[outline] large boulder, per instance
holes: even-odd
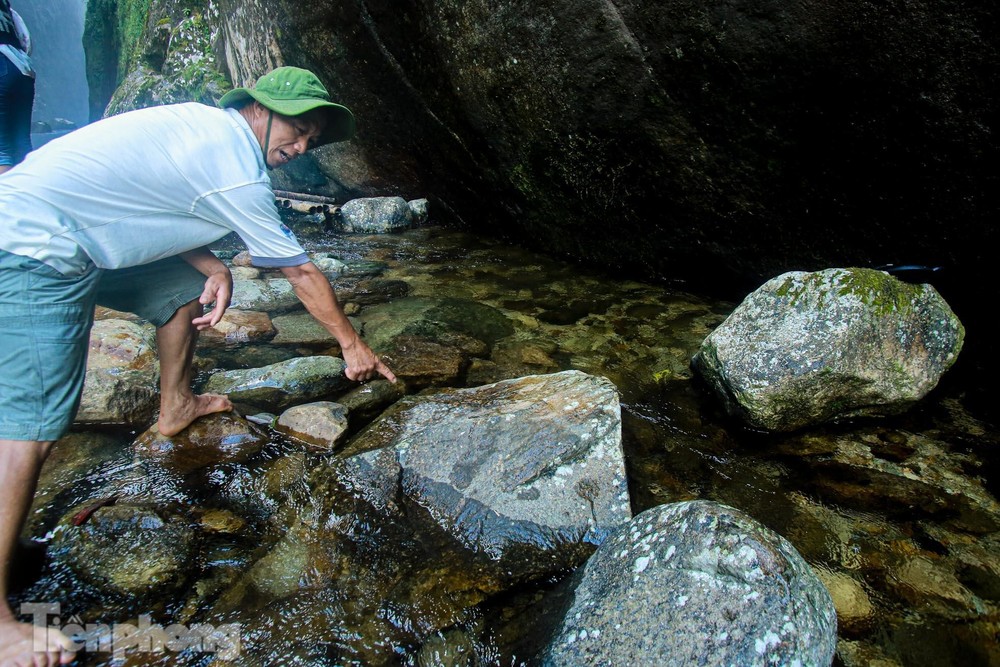
[[[997,101],[991,79],[1000,51],[990,7],[937,0],[879,4],[854,0],[812,0],[778,7],[764,0],[729,3],[545,0],[531,4],[481,0],[398,4],[303,3],[286,0],[151,1],[88,4],[88,59],[112,86],[124,79],[126,62],[171,63],[189,58],[198,83],[219,68],[233,85],[247,85],[277,63],[300,63],[315,70],[336,99],[355,111],[360,129],[353,141],[325,146],[273,173],[300,177],[282,187],[331,195],[342,201],[361,197],[431,193],[436,215],[486,233],[502,233],[538,248],[649,277],[683,278],[737,293],[789,268],[921,261],[946,266],[971,312],[991,297],[991,285],[978,277],[990,268],[997,173]],[[215,60],[175,39],[176,30],[190,22],[181,11],[205,15]],[[113,91],[95,86],[91,97],[102,106]],[[151,74],[154,90],[167,83]]]
[[[910,6],[815,0],[778,9],[760,0],[737,6],[660,1],[543,0],[532,5],[481,0],[390,5],[306,4],[282,0],[220,0],[219,6],[231,81],[245,86],[274,61],[310,63],[337,97],[357,113],[360,131],[352,142],[324,148],[313,156],[325,181],[308,185],[342,198],[433,192],[436,211],[484,231],[500,229],[547,249],[658,276],[683,274],[704,280],[708,264],[717,278],[770,276],[788,267],[843,261],[876,262],[930,256],[974,277],[971,264],[982,263],[987,236],[992,173],[981,161],[996,153],[995,109],[983,63],[996,62],[999,45],[981,11],[936,0],[921,0]],[[952,230],[946,237],[938,231],[944,219]]]
[[[856,269],[830,269],[814,273],[792,272],[776,277],[748,296],[719,327],[706,338],[692,363],[723,401],[729,412],[744,419],[751,427],[774,431],[787,431],[826,421],[859,416],[878,416],[900,413],[927,394],[956,360],[964,340],[964,327],[937,291],[932,286],[908,284],[878,270]]]
[[[686,665],[829,665],[833,660],[837,637],[837,617],[829,593],[804,560],[787,541],[740,511],[713,502],[695,501],[653,507],[615,531],[586,564],[573,601],[541,663],[553,666],[614,664],[679,666]]]
[[[494,564],[508,581],[537,577],[579,564],[608,533],[631,516],[621,443],[620,405],[616,389],[609,381],[574,370],[550,375],[526,377],[471,389],[447,390],[427,396],[403,399],[351,443],[349,452],[364,451],[349,458],[340,474],[343,481],[377,507],[390,509],[405,501],[423,508],[433,523],[474,554]]]

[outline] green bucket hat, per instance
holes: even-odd
[[[325,129],[317,140],[317,145],[346,140],[353,136],[355,128],[354,116],[347,107],[331,102],[329,93],[317,77],[310,71],[296,67],[287,66],[277,68],[259,78],[253,88],[235,88],[224,95],[218,102],[221,108],[240,107],[254,100],[276,113],[288,116],[297,116],[317,108],[327,109],[327,121]]]

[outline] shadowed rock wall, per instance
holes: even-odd
[[[468,225],[517,236],[543,248],[653,276],[702,276],[707,270],[754,281],[789,268],[894,262],[944,264],[955,270],[985,258],[994,241],[988,218],[996,208],[996,14],[977,3],[812,1],[793,4],[764,0],[710,3],[549,0],[529,4],[494,0],[300,3],[271,0],[275,41],[286,60],[314,67],[360,115],[359,150],[364,152],[368,177],[358,190],[396,190],[405,196],[430,195]]]
[[[450,219],[492,235],[505,235],[544,250],[647,278],[687,279],[702,289],[717,285],[735,299],[783,270],[894,263],[945,265],[938,286],[964,320],[989,292],[979,277],[998,246],[992,220],[997,209],[998,12],[992,6],[966,0],[914,0],[876,3],[859,0],[716,0],[712,2],[607,0],[318,0],[202,0],[217,15],[220,67],[235,84],[247,83],[274,63],[312,67],[359,119],[359,134],[350,144],[323,149],[277,177],[277,183],[345,197],[376,194],[429,197],[436,219]]]

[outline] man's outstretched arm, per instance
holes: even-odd
[[[393,373],[359,336],[343,311],[327,278],[311,261],[301,265],[292,267],[282,267],[282,271],[291,284],[296,294],[316,320],[335,337],[340,345],[347,367],[344,374],[350,379],[357,381],[366,381],[380,374],[390,381],[395,383],[396,377]]]

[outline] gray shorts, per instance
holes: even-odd
[[[172,258],[137,267],[106,271],[93,267],[79,276],[66,276],[39,261],[0,250],[0,439],[47,441],[57,440],[68,430],[79,406],[86,370],[86,359],[95,304],[134,313],[158,326],[166,323],[180,306],[198,298],[203,292],[205,277],[181,259]]]

